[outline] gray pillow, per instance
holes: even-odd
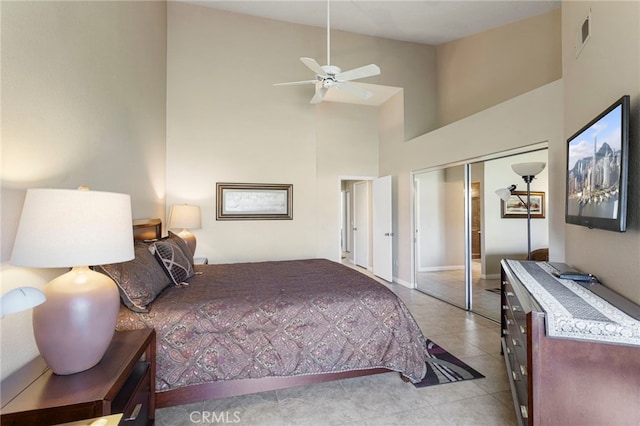
[[[186,280],[194,276],[193,260],[186,256],[178,243],[171,238],[167,238],[158,241],[150,245],[149,250],[156,258],[163,267],[165,271],[175,285],[179,285],[184,284]]]
[[[186,242],[178,235],[172,232],[173,231],[168,231],[168,237],[159,241],[167,240],[167,239],[172,241],[176,243],[176,244],[181,250],[185,256],[189,261],[193,267],[194,262],[192,253]]]
[[[95,270],[104,274],[113,279],[118,287],[122,301],[128,308],[135,312],[148,312],[148,305],[171,283],[162,267],[149,251],[149,245],[143,242],[136,241],[134,246],[135,254],[135,258],[131,261],[113,264],[101,265],[94,267]]]

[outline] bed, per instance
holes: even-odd
[[[117,324],[118,331],[154,327],[158,337],[156,364],[156,406],[163,407],[391,371],[399,372],[406,381],[419,382],[425,374],[425,339],[414,319],[402,301],[384,285],[349,267],[324,259],[313,259],[225,264],[185,265],[172,273],[166,266],[180,264],[181,238],[172,234],[159,242],[136,242],[136,259],[125,264],[105,265],[101,271],[111,276],[119,286],[123,300]],[[136,293],[130,289],[132,281],[145,282],[145,289]],[[174,247],[163,258],[158,251],[163,244]],[[153,281],[160,283],[164,279],[169,284],[148,284]]]

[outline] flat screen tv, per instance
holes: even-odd
[[[626,230],[629,133],[629,117],[630,99],[628,95],[622,97],[587,124],[567,140],[567,173],[565,215],[565,222],[588,227],[622,232]]]

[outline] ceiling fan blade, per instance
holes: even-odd
[[[318,80],[306,80],[304,81],[287,82],[283,83],[275,83],[272,85],[277,86],[287,86],[296,85],[313,84],[318,83]]]
[[[316,91],[310,103],[313,104],[317,104],[321,102],[326,94],[328,90],[328,88],[324,87],[319,87]]]
[[[379,75],[381,72],[380,68],[374,64],[370,64],[364,66],[343,72],[336,75],[336,79],[340,81],[346,81],[364,78]]]
[[[374,95],[372,92],[362,88],[358,86],[353,85],[346,82],[341,82],[336,86],[340,89],[344,91],[354,95],[360,98],[365,100],[370,98]]]
[[[323,77],[328,75],[326,73],[323,69],[317,62],[317,61],[311,58],[305,57],[301,57],[300,59],[304,64],[318,75],[323,76]]]

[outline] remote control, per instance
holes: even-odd
[[[587,281],[598,280],[595,276],[591,274],[578,272],[574,271],[566,271],[556,275],[561,279],[566,279],[576,281]]]

